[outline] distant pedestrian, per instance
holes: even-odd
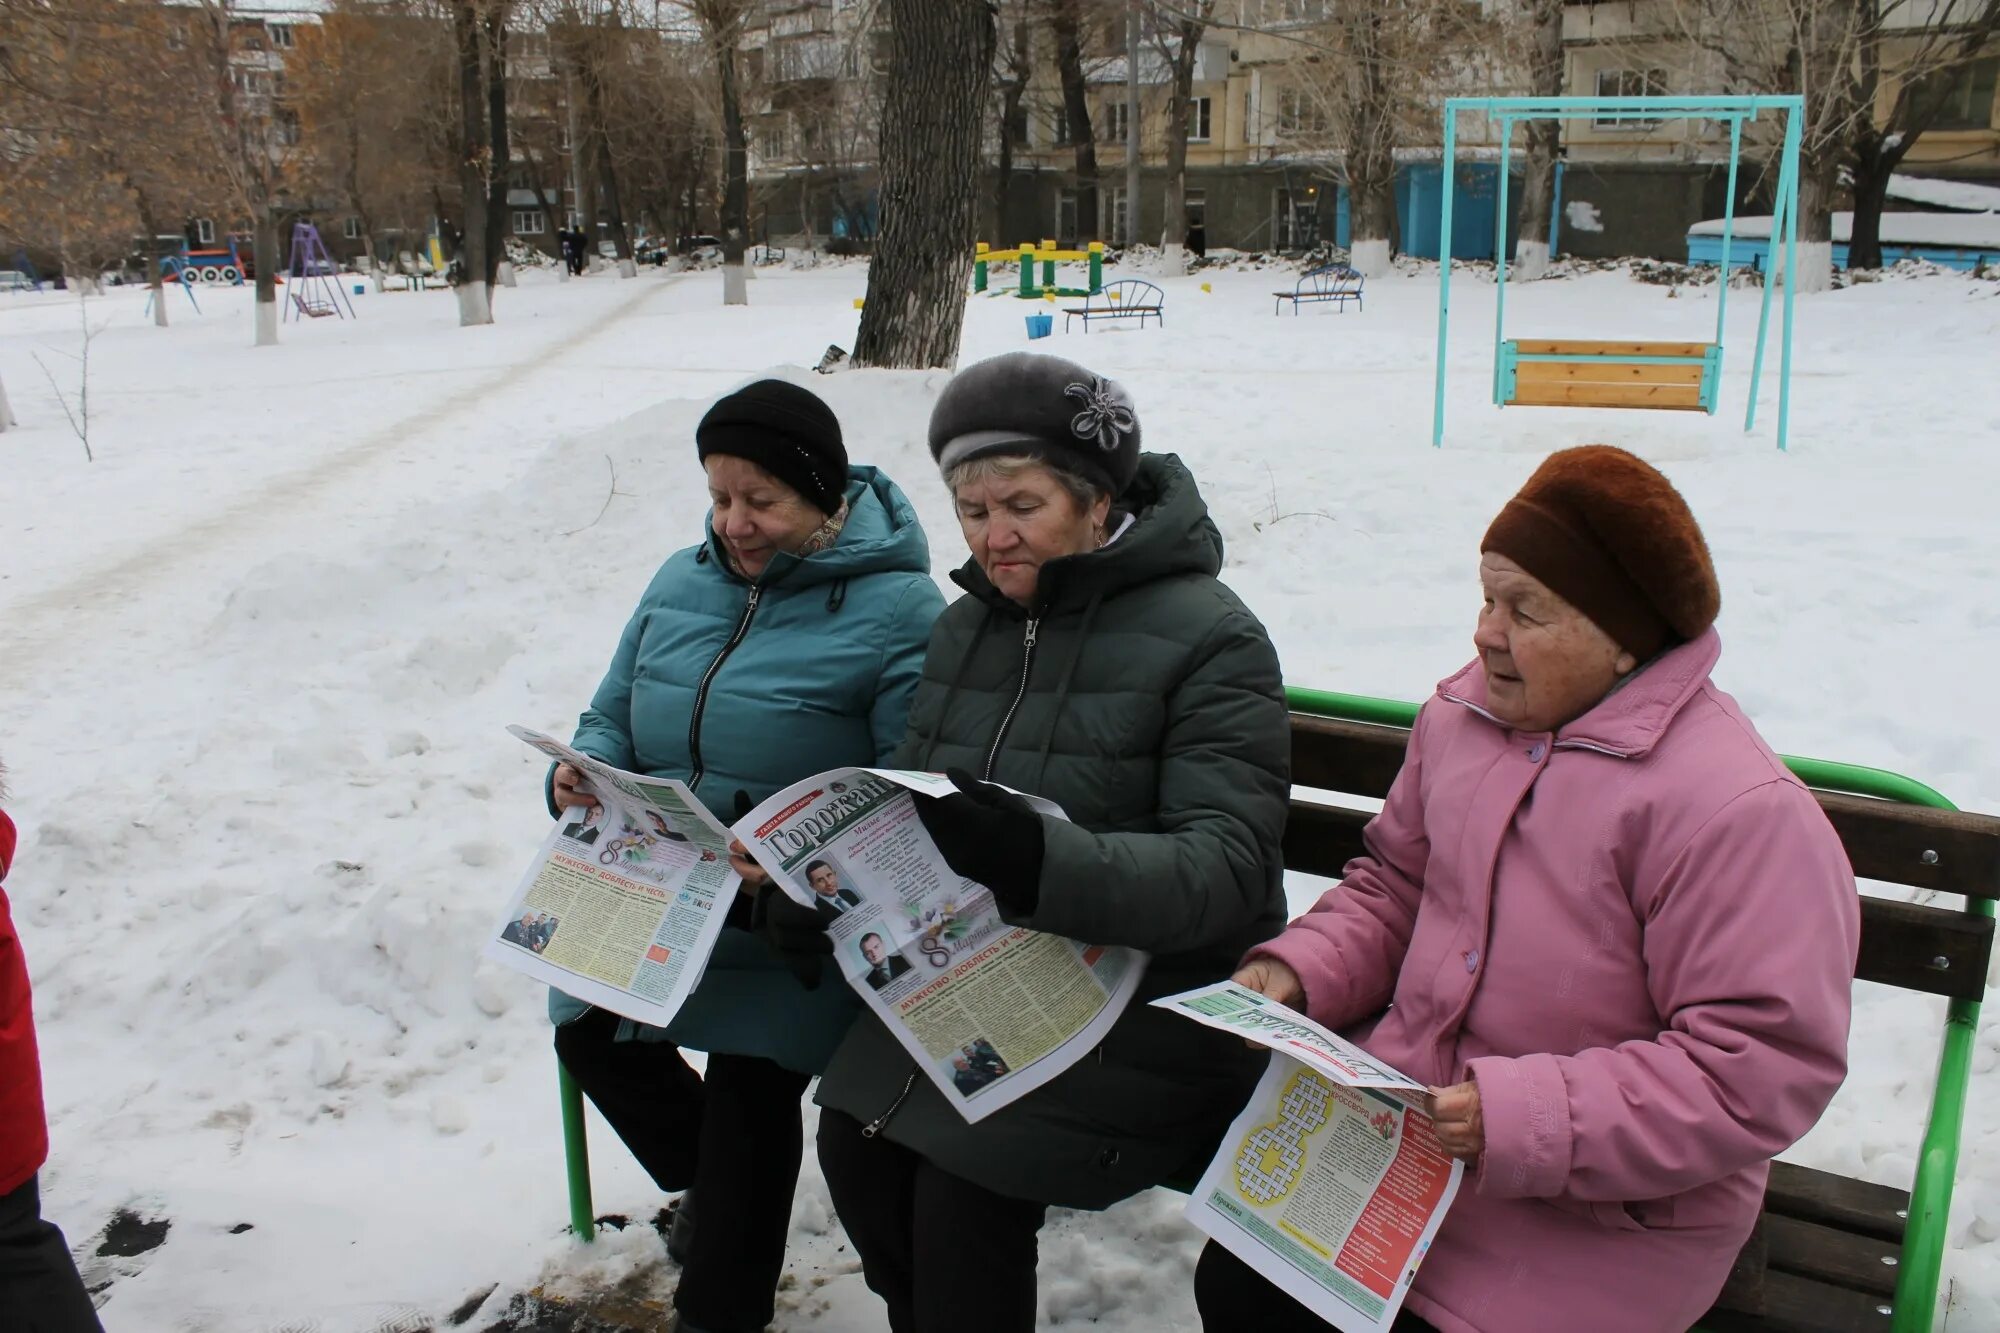
[[[24,956],[14,931],[4,890],[0,890],[0,1309],[8,1329],[23,1327],[41,1333],[103,1333],[60,1229],[40,1216],[38,1173],[47,1156],[48,1142],[28,976]],[[0,810],[0,881],[4,881],[16,846],[16,831],[5,812]],[[4,795],[4,769],[0,769],[0,795]]]

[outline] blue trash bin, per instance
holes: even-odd
[[[1045,313],[1025,316],[1028,336],[1031,340],[1051,336],[1054,316]]]

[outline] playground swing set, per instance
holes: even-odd
[[[1784,451],[1788,437],[1796,256],[1797,205],[1804,98],[1793,96],[1587,97],[1448,98],[1444,113],[1441,236],[1452,236],[1458,115],[1475,112],[1498,122],[1501,163],[1496,228],[1496,301],[1492,398],[1496,406],[1567,406],[1717,412],[1723,355],[1731,245],[1744,124],[1767,111],[1783,114],[1784,132],[1772,237],[1782,237],[1784,299],[1781,320],[1777,447]],[[1657,122],[1674,119],[1710,120],[1729,126],[1730,152],[1713,342],[1511,339],[1505,328],[1509,167],[1514,126],[1519,121]],[[1451,264],[1441,265],[1433,446],[1442,446],[1445,417],[1445,383]],[[1744,430],[1754,430],[1771,313],[1773,282],[1764,283]]]

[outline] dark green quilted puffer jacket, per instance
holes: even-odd
[[[968,591],[935,624],[897,765],[937,771],[956,766],[1059,803],[1074,822],[1045,821],[1046,852],[1035,915],[1013,923],[1097,943],[1133,946],[1153,955],[1137,998],[1097,1051],[1024,1099],[971,1126],[954,1111],[875,1017],[864,1011],[836,1053],[816,1097],[952,1172],[1008,1196],[1094,1209],[1203,1166],[1265,1064],[1239,1040],[1147,1007],[1145,1000],[1227,977],[1247,948],[1276,934],[1286,922],[1281,849],[1289,786],[1289,729],[1276,653],[1262,625],[1218,578],[1223,546],[1192,476],[1176,456],[1145,455],[1125,502],[1136,522],[1107,548],[1044,566],[1034,616],[996,592],[973,562],[953,576]]]

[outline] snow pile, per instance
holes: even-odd
[[[1994,213],[2000,211],[2000,187],[1969,182],[1943,180],[1899,174],[1893,174],[1886,191],[1891,198],[1957,211]]]
[[[552,1058],[539,988],[476,959],[480,937],[544,827],[537,763],[501,724],[568,730],[656,563],[697,536],[705,499],[689,440],[710,398],[773,364],[829,398],[856,459],[883,465],[917,502],[941,577],[963,554],[923,433],[943,372],[805,372],[829,342],[851,347],[864,267],[762,271],[747,308],[722,308],[717,274],[568,281],[526,272],[491,329],[456,330],[448,294],[368,295],[358,323],[314,322],[274,351],[249,349],[247,293],[204,293],[204,315],[161,333],[140,321],[140,291],[93,299],[93,442],[101,461],[86,465],[30,355],[72,375],[76,306],[41,296],[0,306],[0,370],[26,429],[0,437],[0,615],[9,637],[0,750],[12,769],[24,846],[10,887],[35,975],[55,1143],[43,1193],[80,1248],[119,1210],[173,1223],[156,1249],[104,1264],[107,1326],[177,1333],[388,1327],[410,1309],[484,1328],[526,1289],[664,1297],[673,1281],[651,1227],[631,1226],[586,1249],[567,1241]],[[1428,449],[1437,290],[1434,263],[1370,281],[1367,310],[1271,316],[1268,272],[1165,276],[1167,326],[1039,342],[1126,382],[1152,447],[1187,458],[1229,543],[1227,577],[1271,627],[1293,683],[1414,699],[1469,656],[1476,536],[1547,449],[1601,438],[1633,448],[1666,468],[1705,522],[1725,584],[1722,678],[1779,749],[1909,771],[1974,809],[2000,810],[2000,701],[1990,688],[2000,536],[1990,517],[2000,399],[1989,374],[2000,303],[1967,300],[1964,280],[1920,276],[1801,299],[1791,454],[1770,447],[1776,384],[1767,375],[1760,432],[1739,430],[1758,303],[1731,302],[1721,414],[1496,411],[1490,406],[1492,283],[1455,285],[1446,449]],[[1044,1323],[1122,1333],[1195,1327],[1189,1280],[1198,1245],[1173,1196],[1153,1193],[1099,1215],[1057,1215],[1042,1242]],[[1863,986],[1849,1084],[1796,1159],[1907,1186],[1927,1104],[1943,1005]],[[1955,1329],[2000,1325],[2000,1031],[1982,1030],[1948,1265]],[[1577,272],[1566,282],[1509,285],[1510,336],[1711,338],[1714,285],[1664,292],[1618,272]],[[808,1159],[778,1326],[860,1332],[882,1324]],[[645,1219],[662,1200],[593,1117],[597,1208]],[[966,359],[1025,346],[1019,304],[997,298],[968,304]]]

